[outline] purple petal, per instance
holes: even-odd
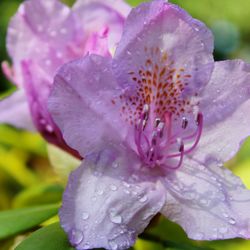
[[[197,240],[209,240],[233,238],[239,237],[244,238],[250,238],[250,191],[245,188],[239,177],[234,176],[230,171],[218,165],[214,160],[204,166],[197,162],[192,160],[186,160],[185,164],[182,168],[165,178],[165,182],[167,193],[167,200],[162,213],[171,220],[181,225],[187,233],[190,238]]]
[[[46,73],[38,65],[31,61],[22,61],[22,67],[24,79],[24,87],[26,94],[26,100],[29,104],[29,108],[32,115],[32,119],[37,129],[45,139],[49,142],[54,144],[67,151],[76,157],[81,158],[78,153],[67,145],[64,140],[61,132],[52,119],[48,111],[47,106],[47,101],[50,91],[50,82]],[[40,86],[44,86],[41,89]]]
[[[49,109],[53,118],[61,130],[65,139],[70,146],[78,151],[83,156],[92,151],[97,149],[100,145],[105,145],[109,142],[122,142],[127,133],[128,125],[123,123],[120,117],[120,105],[114,101],[120,95],[121,91],[117,86],[116,82],[113,76],[111,68],[111,60],[95,55],[90,55],[82,59],[71,62],[62,67],[56,76],[51,96],[49,99]]]
[[[41,55],[48,55],[48,46],[55,46],[58,50],[64,46],[72,37],[75,31],[73,23],[74,21],[70,13],[70,9],[65,5],[56,0],[30,0],[21,4],[17,13],[12,19],[9,25],[7,41],[7,46],[9,54],[16,62],[23,58],[32,57],[32,58],[36,57],[41,58]]]
[[[134,153],[125,151],[118,151],[119,146],[117,149],[107,147],[98,153],[87,156],[82,165],[71,174],[63,199],[63,203],[60,214],[61,225],[68,234],[71,244],[79,250],[97,248],[102,248],[115,250],[122,249],[127,249],[134,244],[137,235],[143,231],[155,214],[159,212],[165,202],[165,198],[164,189],[157,179],[140,172],[139,168],[141,163]]]
[[[235,155],[238,150],[240,145],[246,137],[250,135],[250,116],[248,115],[250,106],[250,65],[239,60],[216,62],[213,74],[211,80],[205,89],[201,100],[200,109],[204,116],[204,126],[203,134],[199,143],[199,148],[197,149],[195,157],[201,160],[203,160],[211,155],[221,161],[225,162]]]
[[[84,35],[87,36],[92,33],[96,33],[98,36],[99,44],[107,35],[109,47],[112,51],[116,47],[121,37],[123,29],[125,19],[131,9],[124,1],[120,0],[108,0],[104,1],[100,0],[78,0],[73,7],[73,10],[77,17],[78,21],[78,25],[82,26],[84,31]]]
[[[212,48],[213,39],[211,34],[204,25],[191,17],[183,10],[172,4],[167,3],[162,0],[142,4],[138,7],[132,10],[125,24],[124,32],[120,43],[115,54],[114,71],[121,84],[126,86],[131,83],[133,83],[133,79],[140,77],[140,71],[152,65],[158,68],[168,65],[173,71],[174,78],[178,76],[179,71],[184,72],[188,79],[184,79],[189,85],[189,89],[197,91],[207,83],[209,79],[213,65]],[[158,69],[152,67],[152,71],[156,72]]]
[[[12,125],[18,128],[26,129],[28,130],[35,131],[36,129],[34,128],[29,109],[27,101],[25,94],[23,90],[18,90],[15,92],[10,96],[0,101],[0,123],[4,123]]]
[[[131,10],[131,8],[125,1],[121,0],[108,0],[104,1],[100,0],[77,0],[75,4],[74,5],[73,9],[77,10],[79,7],[79,9],[83,7],[84,6],[88,6],[90,7],[92,5],[99,6],[100,13],[105,10],[105,8],[110,8],[111,10],[115,10],[119,14],[125,18],[126,18],[129,13]],[[101,10],[102,7],[102,11]]]

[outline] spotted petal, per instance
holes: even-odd
[[[165,196],[163,187],[154,177],[148,176],[139,170],[140,162],[136,155],[123,149],[119,152],[119,145],[116,149],[107,147],[102,151],[87,156],[82,165],[71,174],[63,199],[63,203],[60,214],[61,225],[68,234],[71,244],[79,250],[97,248],[102,248],[115,250],[120,249],[127,249],[134,244],[137,235],[142,232],[156,213],[160,211],[165,201]]]
[[[10,96],[0,101],[0,123],[4,123],[12,125],[18,128],[27,129],[33,131],[35,131],[32,120],[25,94],[23,90],[19,90],[15,92]]]
[[[219,165],[213,159],[206,163],[206,166],[192,160],[186,160],[184,167],[164,179],[166,187],[168,199],[162,212],[165,216],[181,225],[187,233],[190,238],[197,240],[209,240],[233,238],[239,237],[244,238],[250,238],[250,216],[249,212],[250,200],[250,191],[245,188],[239,177],[234,176],[230,171]]]
[[[121,92],[113,76],[111,68],[111,60],[97,55],[90,55],[82,59],[74,61],[62,67],[56,76],[51,96],[49,100],[49,108],[53,118],[61,130],[66,141],[71,147],[77,150],[83,156],[101,146],[111,142],[122,142],[127,133],[128,124],[123,124],[119,114],[120,105],[115,105],[115,100]]]
[[[125,24],[124,32],[115,55],[115,61],[113,66],[117,77],[122,85],[131,85],[134,81],[137,82],[148,76],[153,78],[154,72],[159,81],[162,81],[162,85],[169,80],[170,75],[176,82],[179,81],[183,84],[189,83],[189,90],[194,88],[197,90],[208,82],[213,65],[212,51],[213,45],[213,41],[211,33],[203,24],[193,19],[184,11],[172,4],[168,3],[163,0],[159,0],[148,3],[144,3],[132,10]]]
[[[250,65],[240,60],[216,62],[212,77],[201,98],[201,104],[200,108],[204,116],[204,126],[203,134],[199,143],[199,147],[195,153],[195,157],[201,160],[205,160],[206,157],[210,157],[211,155],[221,161],[225,162],[235,155],[238,150],[240,145],[246,137],[250,135],[250,118],[249,114],[250,102]]]

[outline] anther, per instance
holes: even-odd
[[[203,117],[201,113],[198,113],[198,114],[196,118],[196,123],[198,127],[202,122],[203,118]]]
[[[188,121],[186,117],[183,117],[182,120],[182,128],[185,129],[186,129],[188,125]]]
[[[160,118],[156,118],[154,122],[154,127],[157,128],[161,121]]]
[[[157,127],[157,131],[159,132],[160,139],[161,137],[162,139],[164,130],[165,124],[166,123],[161,122],[160,122]]]

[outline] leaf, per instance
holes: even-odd
[[[0,212],[0,239],[3,239],[28,230],[38,225],[48,219],[57,214],[58,210],[58,204],[55,204],[51,205],[47,205],[17,209]]]
[[[7,146],[11,146],[40,156],[46,156],[46,144],[45,142],[39,134],[13,128],[7,125],[2,125],[1,123],[0,128],[0,143]]]
[[[17,250],[47,250],[74,250],[74,248],[70,246],[66,235],[62,228],[61,228],[59,223],[55,223],[48,226],[38,230],[32,234],[22,242],[14,249]]]
[[[150,242],[154,242],[158,244],[159,244],[165,248],[167,248],[179,250],[213,250],[212,248],[204,246],[197,246],[192,244],[186,243],[181,243],[167,240],[163,240],[163,239],[155,235],[147,233],[144,233],[140,235],[139,238]]]
[[[12,205],[15,209],[16,208],[31,206],[35,206],[40,205],[51,204],[56,203],[61,201],[62,195],[64,189],[61,185],[57,184],[39,184],[35,186],[33,186],[24,190],[17,195],[13,201]]]
[[[38,180],[38,179],[35,175],[31,170],[27,168],[25,161],[14,150],[6,149],[0,146],[0,169],[2,169],[10,176],[20,184],[25,187],[31,186],[37,184]]]

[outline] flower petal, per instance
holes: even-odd
[[[60,214],[61,225],[68,234],[71,244],[79,250],[97,248],[101,247],[114,250],[121,249],[127,249],[134,244],[137,235],[143,231],[155,214],[159,212],[165,202],[165,196],[163,186],[153,177],[144,175],[139,169],[141,162],[133,152],[119,151],[119,146],[114,149],[107,147],[98,153],[87,156],[82,165],[71,174],[63,199],[63,203]]]
[[[116,11],[122,16],[125,18],[129,13],[131,10],[131,8],[125,1],[121,0],[106,0],[105,2],[101,0],[77,0],[75,4],[74,5],[73,9],[77,9],[83,7],[81,6],[93,5],[91,4],[102,7],[104,9],[108,7]]]
[[[117,45],[121,37],[122,32],[125,19],[129,12],[131,8],[124,1],[120,0],[108,0],[104,1],[100,0],[77,0],[73,7],[73,10],[77,17],[79,26],[80,24],[83,28],[85,37],[91,34],[93,40],[94,32],[99,35],[95,38],[99,40],[97,45],[108,36],[108,42],[110,50],[113,51]],[[95,54],[98,47],[98,45],[96,49]],[[96,43],[92,43],[92,45]]]
[[[66,44],[68,40],[72,37],[75,31],[72,24],[74,20],[70,13],[70,10],[67,6],[56,0],[30,0],[21,4],[17,13],[12,19],[9,25],[7,41],[7,48],[11,57],[18,61],[24,57],[29,57],[33,58],[37,56],[41,58],[42,52],[46,52],[48,45],[53,45],[60,48]],[[44,45],[41,47],[37,47],[42,44]]]
[[[28,105],[25,94],[23,90],[18,90],[8,97],[0,101],[0,123],[4,123],[12,125],[18,128],[26,129],[29,130],[33,131],[37,130],[34,127],[31,117]]]
[[[201,100],[200,107],[204,117],[204,127],[203,134],[199,143],[198,148],[195,153],[195,157],[201,160],[212,155],[221,161],[225,162],[235,155],[238,150],[240,145],[246,137],[250,135],[250,116],[248,115],[250,106],[250,65],[240,60],[216,62],[212,77],[205,89]]]
[[[152,62],[158,68],[169,66],[173,69],[177,77],[179,71],[184,72],[190,78],[184,80],[190,83],[189,88],[197,91],[207,83],[210,77],[213,65],[212,48],[212,35],[204,25],[191,17],[183,10],[172,4],[167,3],[163,0],[158,0],[143,4],[131,11],[125,24],[124,32],[115,55],[114,70],[118,79],[121,84],[126,86],[133,82],[133,78],[138,78],[140,74],[140,70],[146,67]],[[129,72],[134,73],[131,78]]]
[[[164,208],[162,212],[165,216],[181,225],[187,233],[190,238],[197,240],[209,240],[233,238],[239,237],[244,238],[250,238],[250,190],[247,190],[239,178],[233,175],[230,171],[219,165],[213,159],[204,166],[195,161],[187,159],[182,168],[164,179],[167,192],[167,200]]]
[[[49,109],[53,118],[61,130],[65,139],[70,146],[78,151],[83,156],[92,151],[97,149],[99,146],[107,144],[109,142],[121,142],[127,133],[128,126],[121,121],[119,114],[120,106],[113,100],[120,96],[121,91],[117,86],[111,70],[111,59],[105,58],[95,55],[90,55],[82,59],[74,61],[63,66],[55,77],[55,81],[51,95],[49,99]]]

